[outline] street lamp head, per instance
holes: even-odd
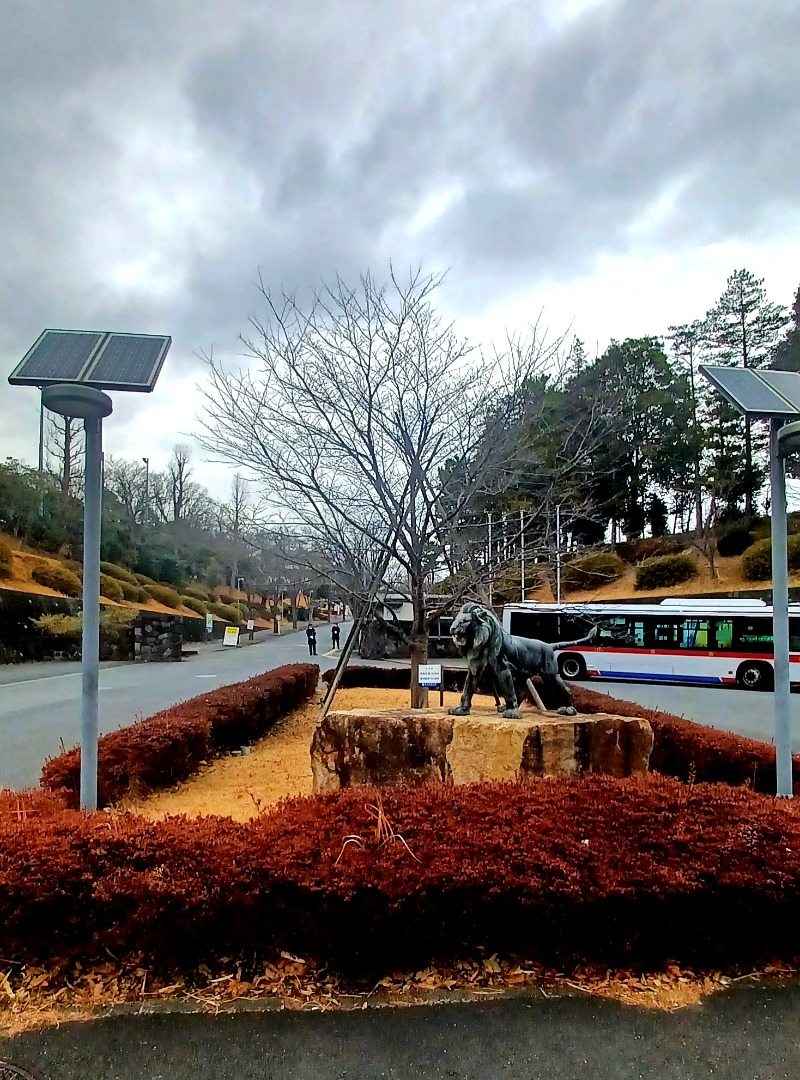
[[[783,425],[779,430],[777,439],[778,445],[778,453],[779,457],[784,458],[792,454],[800,453],[800,421],[796,421]]]
[[[100,390],[81,384],[51,384],[42,389],[42,401],[46,409],[66,417],[99,420],[111,414],[113,407],[112,399]]]

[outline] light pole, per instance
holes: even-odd
[[[561,604],[561,526],[560,517],[561,505],[556,503],[556,599],[556,603]]]
[[[145,485],[144,506],[143,523],[146,527],[149,523],[149,457],[142,457],[142,460],[145,465]]]
[[[110,397],[101,391],[85,385],[55,384],[45,388],[41,394],[46,409],[66,417],[76,417],[84,420],[85,444],[84,540],[83,549],[81,745],[80,801],[82,809],[93,811],[97,809],[98,703],[101,509],[102,497],[102,419],[111,414],[113,406]]]

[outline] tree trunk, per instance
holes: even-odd
[[[411,708],[428,708],[428,689],[419,686],[419,666],[428,662],[428,634],[426,629],[420,633],[415,629],[412,633],[410,648],[411,662]]]
[[[425,606],[425,594],[424,579],[421,575],[411,578],[410,587],[414,618],[410,639],[411,673],[411,708],[426,708],[428,704],[428,689],[419,686],[419,666],[428,662],[428,627]]]
[[[745,515],[752,518],[753,508],[752,456],[751,423],[749,416],[745,416],[745,470],[746,478],[745,501]]]

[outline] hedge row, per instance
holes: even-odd
[[[577,708],[586,713],[605,712],[648,718],[654,733],[654,745],[651,760],[652,770],[683,780],[753,786],[759,792],[774,793],[776,785],[775,752],[769,745],[704,726],[668,713],[654,710],[579,686],[572,686],[572,692]],[[410,668],[383,668],[355,665],[344,670],[340,686],[344,688],[357,686],[402,689],[410,689]],[[464,672],[456,669],[445,670],[445,689],[460,692],[463,686]],[[800,794],[800,755],[794,755],[793,762],[795,790]],[[333,671],[325,671],[321,679],[329,685],[333,676]]]
[[[676,585],[692,579],[700,573],[695,559],[687,553],[675,553],[645,560],[636,570],[635,590],[651,590]]]
[[[651,756],[651,769],[684,781],[720,783],[736,786],[748,785],[761,792],[774,795],[776,785],[775,750],[767,744],[704,726],[668,713],[654,710],[582,687],[572,687],[575,704],[583,713],[612,712],[619,715],[643,717],[650,722],[654,733],[654,744]],[[800,755],[793,755],[793,781],[795,792],[800,794]]]
[[[190,776],[214,751],[238,747],[262,737],[278,719],[307,700],[317,685],[319,670],[315,664],[296,664],[285,666],[243,682],[220,688],[175,706],[138,723],[103,736],[99,741],[98,778],[98,803],[106,807],[126,796],[172,786]],[[69,807],[78,807],[80,785],[80,749],[76,747],[47,762],[42,771],[41,785],[49,791],[62,792]]]
[[[79,958],[111,954],[119,960],[147,959],[147,967],[183,969],[224,957],[257,959],[279,948],[348,972],[378,973],[421,966],[436,958],[454,958],[482,947],[556,964],[749,964],[800,957],[800,812],[795,806],[722,785],[686,785],[665,777],[625,782],[597,776],[581,780],[384,789],[380,797],[385,819],[402,839],[379,844],[376,835],[376,792],[350,788],[322,798],[295,799],[245,825],[221,818],[170,818],[159,823],[63,811],[52,818],[3,814],[0,826],[0,953],[6,960],[51,963],[58,955]]]

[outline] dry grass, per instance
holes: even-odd
[[[144,799],[128,803],[125,807],[153,820],[172,814],[180,814],[192,817],[213,814],[228,816],[238,821],[247,821],[288,795],[312,795],[310,755],[311,738],[319,713],[319,705],[309,704],[297,710],[276,724],[271,733],[254,746],[250,754],[242,757],[226,756],[216,760],[198,774],[176,789],[155,793]]]
[[[716,563],[719,577],[711,577],[706,560],[698,556],[697,563],[700,573],[696,578],[673,587],[636,591],[635,586],[635,567],[630,567],[621,578],[601,588],[564,593],[563,599],[569,602],[580,603],[609,601],[652,596],[688,596],[700,593],[727,592],[770,588],[770,582],[755,582],[746,580],[741,573],[739,557],[717,558]],[[535,592],[529,592],[527,598],[543,602],[554,602],[555,598],[549,584],[545,583]],[[800,573],[790,574],[790,585],[800,587]]]

